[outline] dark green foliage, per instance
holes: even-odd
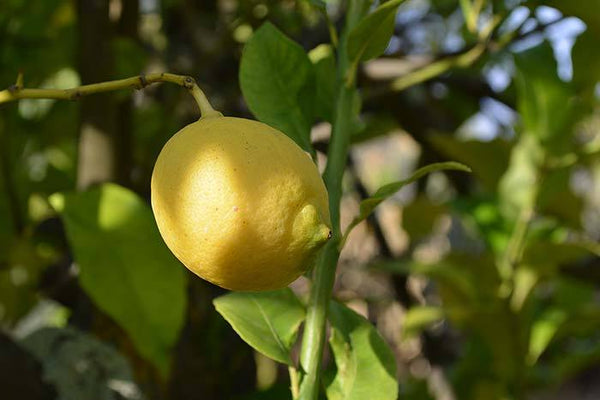
[[[599,238],[599,157],[600,3],[596,1],[524,1],[537,25],[529,30],[500,23],[489,36],[467,30],[459,6],[473,13],[479,1],[435,0],[423,8],[416,1],[377,1],[349,33],[343,49],[331,42],[330,29],[342,30],[347,2],[251,0],[225,1],[161,1],[158,9],[139,11],[140,1],[111,1],[110,15],[86,15],[106,28],[100,48],[83,49],[79,10],[91,0],[5,0],[0,3],[0,90],[13,84],[20,70],[26,87],[69,87],[79,85],[85,70],[80,54],[109,54],[108,58],[83,60],[116,79],[161,70],[192,75],[224,115],[254,117],[281,130],[317,159],[330,147],[326,128],[335,121],[337,93],[349,80],[339,69],[340,49],[358,72],[352,106],[360,114],[348,126],[353,164],[344,180],[344,228],[365,224],[356,234],[361,244],[375,242],[366,258],[347,235],[349,251],[343,254],[335,293],[345,304],[332,300],[321,399],[439,399],[439,390],[448,391],[458,400],[521,400],[571,384],[600,365]],[[72,101],[32,100],[0,105],[0,324],[8,334],[3,349],[16,370],[32,383],[22,398],[99,399],[291,399],[288,367],[300,380],[304,373],[298,353],[308,293],[302,282],[290,289],[265,293],[225,293],[187,272],[167,250],[159,236],[148,204],[152,166],[162,146],[175,132],[198,117],[194,103],[179,87],[155,85],[140,91],[121,91],[99,99],[106,116]],[[572,80],[558,77],[554,37],[568,34],[544,28],[539,6],[556,7],[558,18],[578,17],[587,27],[575,40],[572,53]],[[83,156],[81,131],[94,132],[93,120],[100,121],[111,146]],[[488,26],[488,14],[507,19],[517,2],[485,0],[479,30]],[[118,167],[101,182],[82,182],[81,170],[92,171],[108,159]],[[270,356],[272,381],[258,385],[254,351]],[[417,164],[388,155],[398,139],[418,150]],[[398,93],[389,87],[398,77],[415,79],[415,84]],[[484,42],[484,52],[470,61],[459,57]],[[322,135],[312,144],[310,131],[319,121]],[[380,150],[375,157],[359,157],[372,147]],[[489,77],[500,70],[504,85]],[[404,236],[394,239],[392,230],[402,227]],[[432,74],[428,65],[444,66]],[[472,123],[483,116],[486,124]]]

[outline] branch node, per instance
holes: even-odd
[[[138,78],[140,83],[139,88],[140,89],[142,89],[146,87],[149,83],[147,79],[145,74],[140,74]]]
[[[186,89],[192,89],[195,84],[196,84],[195,80],[191,77],[189,76],[187,76],[184,78],[183,85]]]
[[[16,84],[12,84],[14,85],[10,85],[7,89],[11,94],[13,94],[19,91],[20,87]]]
[[[23,88],[24,87],[23,80],[23,71],[21,70],[19,70],[17,77],[16,82],[14,86],[16,87],[16,90],[19,90]]]
[[[78,100],[83,96],[81,92],[78,90],[74,92],[73,92],[70,97],[71,100]]]

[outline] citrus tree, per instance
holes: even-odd
[[[50,33],[66,43],[63,53],[44,53],[18,54],[17,63],[39,67],[37,76],[52,77],[29,85],[28,74],[18,73],[16,82],[0,93],[0,103],[18,102],[18,108],[7,108],[0,127],[3,143],[3,223],[2,321],[44,370],[44,381],[62,398],[166,397],[186,398],[185,392],[165,395],[166,384],[185,388],[194,377],[185,373],[183,338],[194,332],[190,320],[201,319],[206,351],[226,345],[222,320],[205,316],[209,303],[255,352],[257,372],[285,370],[284,395],[276,386],[255,395],[306,400],[353,399],[440,398],[445,394],[462,399],[525,399],[531,392],[565,380],[598,361],[600,346],[596,332],[600,309],[589,269],[598,259],[597,231],[581,217],[597,218],[597,195],[572,188],[577,177],[586,174],[597,188],[598,123],[596,86],[600,61],[592,49],[597,38],[596,5],[524,4],[496,1],[431,1],[425,11],[411,2],[354,0],[343,2],[299,1],[292,13],[276,3],[238,4],[242,20],[230,34],[240,44],[238,83],[247,108],[258,122],[217,112],[193,77],[164,71],[140,73],[135,54],[145,54],[139,40],[160,51],[162,34],[147,27],[144,38],[121,27],[110,51],[100,45],[95,54],[82,45],[81,77],[70,68],[59,68],[69,56],[69,38],[73,36],[73,6],[58,0],[38,3],[40,15],[50,18]],[[381,256],[366,261],[368,272],[387,276],[394,292],[386,307],[393,329],[377,329],[361,306],[333,294],[341,256],[366,224],[377,240]],[[378,187],[366,188],[355,159],[363,145],[397,133],[400,127],[416,137],[425,154],[417,168]],[[440,55],[411,54],[411,19],[428,29],[426,14],[456,26],[463,48]],[[418,195],[402,207],[402,228],[411,240],[402,252],[395,251],[383,228],[386,199],[401,199],[403,187],[418,182]],[[569,76],[559,76],[557,43],[569,36],[551,31],[566,21],[577,34]],[[80,31],[114,35],[88,13],[98,11],[113,19],[108,1],[98,10],[89,1],[77,2]],[[283,30],[313,19],[325,34],[316,47],[295,41]],[[253,361],[220,348],[206,358],[207,370],[233,368]],[[476,138],[473,115],[483,117],[497,116],[493,141]],[[149,105],[138,92],[134,103],[125,90],[109,98],[106,93],[124,89],[155,90],[156,83],[172,83]],[[410,67],[381,81],[375,76],[396,51]],[[54,100],[81,100],[78,148],[60,130],[77,130],[74,106]],[[167,117],[181,104],[198,106],[186,112],[190,121],[183,129]],[[495,71],[510,81],[497,89],[479,79]],[[22,20],[33,38],[45,36],[32,17]],[[218,105],[231,109],[219,94],[220,86],[206,81]],[[23,321],[40,312],[43,329],[30,329]],[[350,299],[377,305],[378,290]],[[141,17],[121,2],[118,19]],[[12,34],[6,38],[4,58],[14,60]],[[40,306],[39,293],[68,306]],[[15,16],[0,20],[6,33],[15,32]],[[331,128],[325,139],[315,139],[315,124]],[[419,355],[407,360],[403,348],[417,344]],[[192,95],[193,103],[178,99],[177,85]],[[173,4],[167,10],[183,10],[194,17],[193,6]],[[342,208],[354,192],[359,198],[351,212]],[[116,56],[117,68],[91,62]],[[221,386],[214,398],[241,395]],[[30,128],[37,131],[35,140],[17,134]],[[45,173],[35,178],[35,154]],[[202,278],[231,291],[227,294],[198,279]],[[74,372],[68,368],[78,360],[87,365]],[[288,285],[302,274],[305,287]],[[459,121],[437,126],[426,119]],[[6,9],[21,10],[24,5],[15,0]],[[132,180],[137,163],[144,179]],[[56,234],[59,215],[65,242]],[[232,380],[236,371],[213,375]],[[113,80],[115,70],[130,78]],[[569,20],[560,11],[582,18]],[[128,123],[119,126],[121,112]],[[195,274],[187,276],[181,263]]]

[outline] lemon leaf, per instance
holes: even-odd
[[[435,306],[416,306],[411,308],[406,313],[402,325],[402,335],[406,338],[415,336],[428,327],[442,320],[445,316],[442,308]]]
[[[312,152],[310,141],[310,132],[312,121],[312,115],[307,110],[306,105],[301,103],[301,97],[306,97],[306,90],[312,88],[313,76],[311,62],[301,46],[286,36],[273,25],[267,22],[256,31],[244,47],[240,66],[239,79],[242,92],[250,110],[260,121],[280,130],[290,137],[301,147],[306,151]]]
[[[129,190],[114,184],[105,184],[91,190],[75,193],[58,193],[51,196],[50,201],[65,223],[67,237],[74,255],[74,259],[80,270],[80,282],[83,288],[97,306],[115,320],[129,335],[140,354],[156,365],[163,376],[167,376],[171,351],[183,324],[186,305],[186,282],[183,268],[163,243],[155,224],[150,208],[135,194]]]
[[[326,377],[326,391],[328,400],[360,400],[364,399],[379,400],[396,400],[398,393],[398,384],[396,380],[396,364],[394,354],[375,328],[370,322],[347,307],[339,303],[332,301],[329,307],[329,318],[332,328],[330,343],[335,361],[336,369]]]
[[[244,341],[258,351],[274,360],[285,364],[292,365],[290,350],[296,338],[298,328],[305,316],[305,309],[289,287],[281,290],[266,292],[233,292],[217,298],[213,302],[216,309],[227,321]]]
[[[333,117],[336,92],[336,69],[335,52],[331,45],[321,44],[309,52],[308,55],[313,65],[315,91],[315,95],[310,99],[314,107],[314,115],[326,121],[333,122]]]
[[[374,11],[361,20],[351,31],[348,38],[347,47],[348,58],[352,64],[356,64],[361,61],[369,60],[377,57],[384,52],[393,33],[396,13],[398,7],[403,0],[391,0],[381,5]]]
[[[385,185],[378,189],[374,195],[364,200],[360,204],[360,209],[359,214],[351,223],[347,228],[339,247],[342,248],[349,234],[353,228],[369,216],[379,204],[394,194],[405,186],[432,172],[443,170],[456,170],[468,172],[472,170],[463,164],[455,162],[443,162],[428,165],[419,169],[410,177],[406,179]]]

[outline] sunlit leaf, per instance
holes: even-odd
[[[500,212],[498,200],[495,198],[481,198],[477,196],[470,196],[457,199],[452,203],[454,209],[460,211],[462,217],[467,224],[473,222],[477,230],[489,249],[495,254],[500,254],[504,250],[512,232],[512,227]]]
[[[597,332],[600,327],[600,308],[594,299],[595,289],[593,285],[589,283],[561,277],[553,281],[550,286],[553,296],[549,300],[551,304],[540,314],[532,322],[529,344],[528,362],[534,364],[552,343],[562,337],[570,337],[576,335],[589,335]]]
[[[80,271],[80,282],[83,288],[99,308],[113,318],[129,335],[140,354],[155,364],[165,376],[168,371],[171,352],[183,323],[186,304],[185,277],[183,267],[170,252],[161,239],[149,206],[131,191],[114,184],[106,184],[85,192],[53,194],[49,201],[60,214],[65,224],[68,239]]]
[[[409,309],[404,316],[402,327],[403,338],[411,337],[418,334],[428,327],[442,320],[445,316],[444,311],[442,308],[434,306],[416,306]]]
[[[515,271],[513,275],[514,285],[513,292],[511,298],[511,308],[517,312],[521,311],[533,292],[540,279],[540,274],[538,270],[525,265],[521,265]]]
[[[567,319],[567,315],[565,310],[555,308],[546,311],[545,313],[535,320],[532,326],[529,344],[528,361],[530,364],[534,364],[547,347],[554,336],[560,327]]]
[[[326,121],[332,122],[336,91],[336,69],[334,49],[329,45],[322,44],[310,51],[308,55],[312,63],[315,77],[314,83],[315,85],[315,96],[309,100],[313,103],[315,117],[319,117]]]
[[[549,45],[545,44],[516,55],[517,75],[516,83],[517,93],[517,109],[523,121],[523,134],[534,135],[544,147],[545,151],[554,154],[563,154],[569,151],[573,145],[571,132],[572,126],[579,112],[574,90],[569,83],[564,82],[558,78],[556,63],[552,50]]]
[[[267,22],[260,27],[245,45],[241,60],[239,76],[241,89],[248,106],[252,112],[259,120],[280,130],[289,136],[301,147],[307,151],[311,151],[310,138],[310,130],[312,122],[312,115],[306,115],[306,111],[301,103],[300,94],[307,85],[311,87],[312,72],[311,63],[301,46],[287,37],[272,24]]]
[[[365,399],[378,400],[396,400],[398,393],[398,384],[396,380],[396,364],[393,352],[385,342],[371,323],[345,306],[336,302],[330,302],[329,317],[332,328],[330,343],[335,361],[336,367],[335,375],[326,384],[327,399],[332,400],[361,400]]]
[[[393,33],[395,22],[395,17],[398,7],[403,0],[391,0],[382,4],[374,11],[361,20],[350,32],[347,43],[347,51],[348,59],[354,64],[377,57],[383,53],[386,48]]]
[[[539,181],[539,169],[544,155],[544,151],[536,137],[532,135],[522,135],[518,142],[514,147],[512,151],[509,167],[499,182],[500,209],[505,217],[513,221],[525,207],[529,207],[534,203]]]
[[[304,318],[305,312],[301,303],[290,289],[286,288],[278,291],[262,292],[232,292],[214,300],[215,308],[231,325],[241,338],[258,351],[275,360],[285,364],[292,365],[292,361],[290,357],[290,350],[295,340],[298,328]]]

